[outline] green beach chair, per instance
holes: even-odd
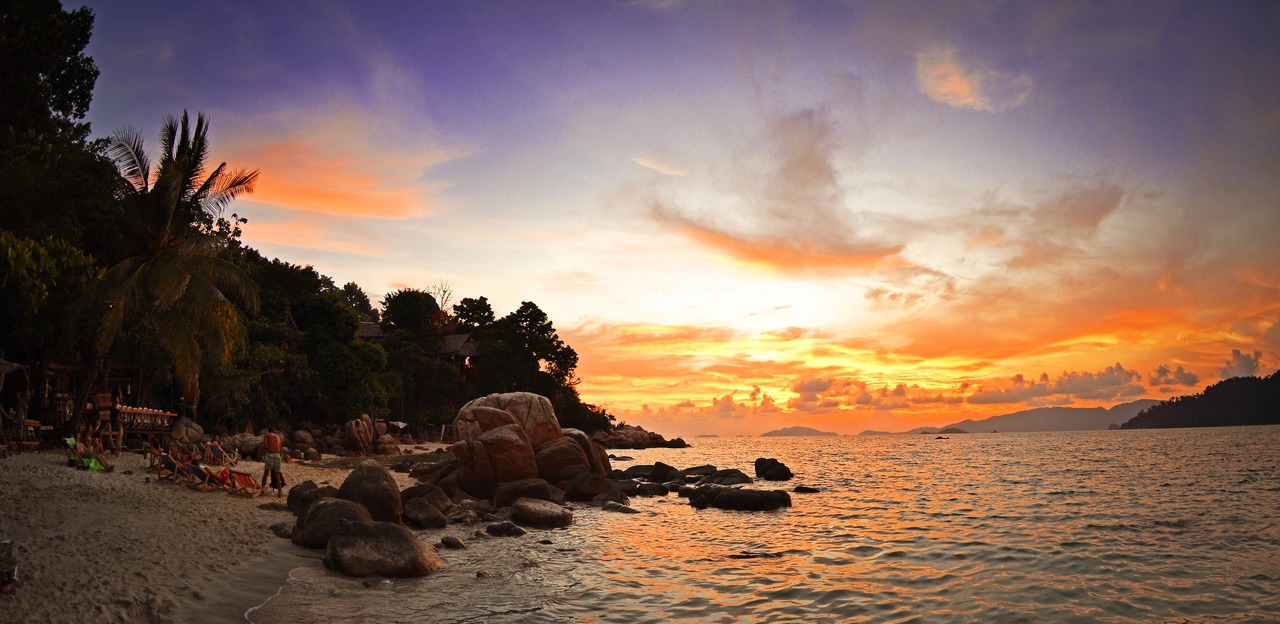
[[[74,437],[64,439],[68,447],[67,451],[70,464],[76,468],[105,472],[106,468],[95,458],[84,458],[75,451],[76,441]]]

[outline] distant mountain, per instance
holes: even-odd
[[[802,426],[793,426],[767,432],[760,434],[761,437],[774,436],[838,436],[839,434],[832,432],[826,432]]]
[[[1280,424],[1280,370],[1267,377],[1238,377],[1224,380],[1208,387],[1200,394],[1178,397],[1152,406],[1121,425],[1122,429],[1238,426]]]
[[[1104,408],[1045,407],[1027,410],[976,420],[968,419],[941,427],[919,427],[902,433],[909,434],[936,433],[949,428],[961,429],[970,432],[1021,432],[1105,430],[1112,424],[1124,423],[1145,409],[1160,403],[1154,400],[1145,399]],[[864,431],[861,435],[880,435],[884,432]]]

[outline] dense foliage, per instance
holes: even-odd
[[[158,151],[150,153],[140,132],[125,128],[108,139],[92,140],[86,116],[98,71],[85,52],[94,22],[89,8],[65,12],[56,0],[0,1],[0,183],[0,356],[32,368],[23,391],[45,388],[49,370],[70,371],[77,406],[92,392],[111,392],[124,401],[191,414],[215,428],[341,422],[365,413],[422,427],[449,423],[462,403],[491,392],[532,391],[550,397],[563,424],[590,430],[607,428],[613,418],[599,408],[582,402],[576,391],[578,354],[561,340],[547,315],[530,301],[504,317],[496,317],[486,297],[465,298],[446,310],[451,293],[447,284],[390,292],[376,308],[358,283],[340,287],[313,268],[267,258],[239,241],[243,217],[223,212],[236,197],[251,192],[258,172],[213,163],[208,119],[183,113],[162,123]],[[32,415],[50,420],[49,405],[32,396]],[[9,383],[0,404],[11,407],[19,390]]]
[[[1238,377],[1224,380],[1208,387],[1200,394],[1177,397],[1150,407],[1120,426],[1124,429],[1202,427],[1263,425],[1280,424],[1280,370],[1267,377]]]

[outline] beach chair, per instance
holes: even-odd
[[[183,475],[189,486],[200,491],[205,492],[227,488],[230,478],[227,470],[219,470],[215,468],[198,464],[190,464],[185,467]]]
[[[158,478],[163,479],[177,477],[185,472],[186,465],[179,461],[169,454],[164,452],[153,451],[151,454],[151,463],[148,470],[157,474]]]
[[[261,486],[257,478],[251,474],[240,471],[228,469],[228,488],[230,493],[242,495],[252,498],[262,495],[265,491]]]
[[[69,464],[76,468],[99,472],[105,472],[106,468],[95,458],[83,458],[76,450],[76,438],[73,437],[64,439],[68,447],[67,450]]]
[[[219,444],[212,442],[204,443],[205,452],[204,457],[204,462],[220,467],[226,467],[235,466],[238,462],[239,458],[237,454],[231,453],[222,448]]]

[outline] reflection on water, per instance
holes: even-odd
[[[697,448],[626,451],[639,463],[663,461],[681,468],[706,463],[749,471],[756,456],[776,457],[790,466],[798,478],[775,487],[815,486],[820,494],[793,494],[793,508],[765,513],[695,510],[677,496],[632,500],[642,514],[618,515],[579,506],[573,527],[510,539],[469,539],[470,550],[442,553],[446,568],[432,577],[369,584],[316,570],[297,570],[289,587],[250,617],[257,624],[287,620],[362,622],[673,622],[799,621],[860,622],[1145,622],[1152,621],[1275,622],[1280,614],[1280,426],[1244,429],[955,435],[940,441],[932,436],[698,439]],[[423,539],[433,544],[440,535],[427,531]]]

